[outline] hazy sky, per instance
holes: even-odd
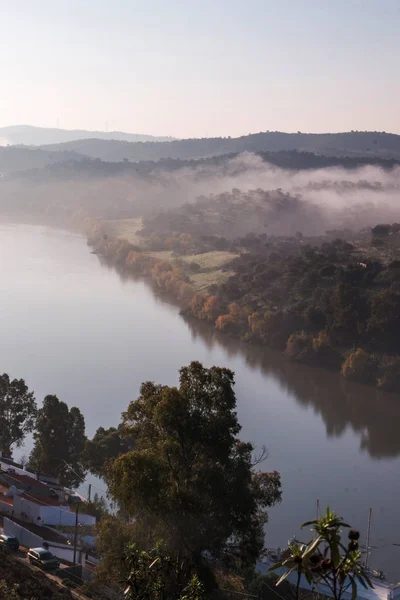
[[[107,129],[183,137],[243,134],[265,130],[304,131],[333,131],[374,129],[400,133],[400,0],[0,0],[0,126],[20,123],[69,128]]]

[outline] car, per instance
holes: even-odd
[[[27,553],[27,557],[30,563],[31,564],[39,567],[45,570],[53,570],[58,569],[60,565],[60,561],[50,552],[44,548],[40,547],[30,549]]]
[[[18,539],[14,536],[4,535],[6,534],[1,534],[0,537],[0,548],[4,550],[13,550],[17,551],[19,548],[19,543]]]

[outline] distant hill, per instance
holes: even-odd
[[[236,158],[238,154],[224,154],[198,159],[164,159],[133,162],[125,161],[105,161],[67,150],[61,151],[48,150],[40,148],[9,146],[11,147],[0,147],[0,179],[19,178],[34,181],[59,180],[111,177],[119,175],[151,174],[157,177],[157,173],[170,172],[185,169],[197,169],[198,176],[210,176],[210,169],[217,167],[221,169],[221,175],[232,166],[231,160]],[[293,170],[302,170],[341,167],[350,170],[369,165],[389,170],[400,165],[400,158],[389,158],[378,156],[329,156],[307,152],[291,151],[267,152],[254,153],[265,162],[284,169]],[[239,163],[239,171],[247,168]]]
[[[128,133],[116,131],[108,132],[80,130],[67,130],[63,129],[38,127],[27,125],[17,125],[0,128],[0,144],[39,146],[49,144],[57,144],[69,142],[77,140],[88,139],[120,140],[130,142],[145,142],[149,141],[158,142],[168,142],[174,138],[163,136],[156,136]]]
[[[67,150],[58,152],[49,150],[43,150],[39,148],[17,147],[13,146],[9,147],[4,147],[0,146],[0,177],[10,174],[22,171],[28,171],[42,169],[48,166],[57,163],[76,161],[83,159],[88,160],[87,157],[81,157],[76,152]]]
[[[169,158],[176,159],[195,159],[226,154],[233,154],[247,151],[251,152],[304,151],[331,156],[355,156],[393,158],[400,158],[400,135],[377,132],[356,132],[317,134],[272,132],[269,131],[235,138],[207,138],[174,140],[167,143],[163,142],[140,142],[132,143],[125,141],[103,140],[91,138],[56,145],[44,146],[45,150],[60,151],[73,151],[94,158],[99,158],[105,161],[121,161],[125,159],[136,162],[143,160],[157,160]]]

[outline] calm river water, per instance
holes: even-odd
[[[372,564],[386,571],[391,579],[400,580],[400,549],[392,544],[400,542],[400,396],[380,393],[369,387],[346,384],[340,377],[322,370],[290,364],[279,355],[222,338],[208,328],[184,320],[176,307],[156,296],[144,281],[125,280],[115,271],[102,265],[96,255],[91,254],[84,238],[58,230],[34,226],[1,224],[0,232],[0,369],[14,377],[23,377],[40,402],[45,394],[56,394],[70,405],[78,405],[85,417],[89,437],[101,426],[117,425],[121,413],[138,394],[140,382],[150,380],[170,384],[177,384],[179,367],[193,360],[229,367],[235,372],[239,419],[243,427],[241,437],[270,450],[264,469],[281,471],[283,486],[283,503],[271,511],[266,533],[268,546],[284,545],[289,537],[299,533],[299,523],[314,517],[317,497],[323,508],[328,504],[365,535],[369,506],[373,509],[372,534]],[[300,536],[306,541],[307,531]]]

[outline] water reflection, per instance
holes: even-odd
[[[289,393],[301,406],[313,408],[315,413],[321,416],[325,424],[327,436],[339,438],[349,426],[360,438],[360,449],[367,452],[374,459],[388,458],[400,455],[400,438],[399,434],[400,414],[400,396],[379,391],[372,387],[347,382],[337,374],[321,369],[307,367],[289,362],[281,354],[265,349],[238,342],[214,330],[207,324],[183,316],[190,330],[194,342],[198,337],[211,349],[218,345],[232,358],[238,354],[245,358],[247,366],[253,369],[260,369],[263,374],[273,377],[285,392]]]
[[[188,327],[193,343],[199,338],[209,350],[219,347],[231,358],[238,356],[244,359],[248,368],[260,370],[264,375],[272,377],[286,393],[291,395],[296,402],[305,408],[313,407],[314,413],[321,416],[325,424],[327,437],[340,438],[349,426],[360,438],[360,450],[366,452],[372,459],[394,458],[400,455],[400,395],[382,392],[372,387],[348,382],[335,373],[323,369],[304,366],[288,361],[280,353],[261,347],[243,343],[229,337],[215,330],[207,323],[181,315]],[[173,299],[158,290],[150,281],[146,281],[157,301],[177,306]],[[141,277],[135,277],[117,269],[122,282],[126,282],[133,279],[144,281]],[[99,256],[102,266],[114,269]]]

